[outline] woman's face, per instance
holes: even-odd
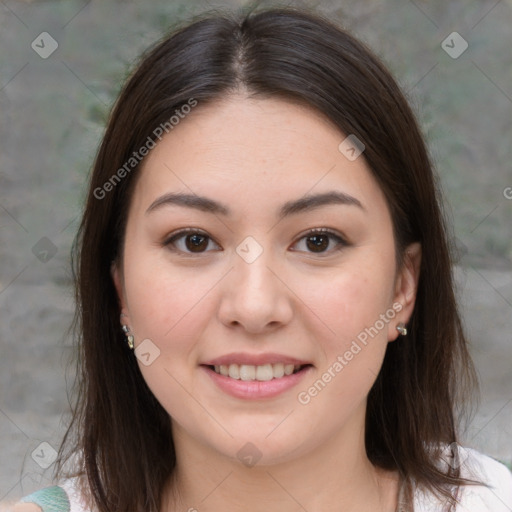
[[[269,464],[292,459],[334,439],[362,439],[367,394],[378,375],[388,343],[396,339],[398,322],[407,322],[413,307],[420,254],[417,245],[409,247],[409,257],[403,270],[396,272],[392,224],[385,198],[365,162],[364,154],[354,160],[352,151],[340,152],[339,145],[346,137],[316,112],[278,99],[255,100],[238,95],[205,107],[200,104],[149,153],[135,188],[128,216],[123,261],[112,270],[127,324],[134,335],[139,368],[153,393],[172,418],[174,440],[188,441],[227,456]]]

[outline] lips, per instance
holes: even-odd
[[[268,381],[274,379],[278,379],[295,373],[309,364],[309,362],[281,354],[272,353],[258,354],[236,353],[232,353],[208,361],[203,365],[208,367],[216,373],[233,379],[247,381]]]
[[[201,364],[208,366],[228,366],[234,364],[239,365],[250,365],[259,366],[269,364],[277,364],[281,363],[284,365],[299,365],[299,366],[311,364],[309,361],[300,359],[282,354],[274,353],[257,354],[239,353],[233,353],[222,356],[206,361]]]
[[[252,399],[258,399],[274,397],[295,386],[314,366],[307,361],[282,354],[270,353],[262,354],[232,353],[207,361],[200,365],[221,390],[237,398]]]
[[[241,365],[237,364],[225,365],[220,365],[208,366],[218,374],[232,378],[247,381],[257,380],[258,381],[267,381],[290,375],[302,369],[305,365],[299,365],[276,363],[277,364],[254,365]]]
[[[285,374],[281,377],[275,378],[273,373],[271,380],[243,380],[239,378],[233,378],[228,375],[221,375],[219,366],[219,374],[215,370],[215,366],[201,365],[200,368],[213,382],[217,388],[226,394],[239,399],[250,400],[257,400],[270,399],[276,397],[297,386],[315,368],[310,364],[299,365],[297,370],[288,375]],[[235,365],[229,365],[230,368]]]

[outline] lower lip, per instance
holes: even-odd
[[[258,400],[257,399],[271,398],[281,394],[297,385],[313,367],[308,365],[296,373],[267,381],[245,381],[231,378],[217,373],[212,369],[207,366],[202,365],[201,367],[221,390],[230,395],[237,398]]]

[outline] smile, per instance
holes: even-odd
[[[201,365],[200,367],[220,391],[235,398],[247,400],[261,400],[274,398],[297,386],[314,368],[312,364],[270,363],[257,365],[239,364],[232,363],[224,365]]]
[[[279,379],[285,376],[291,375],[299,371],[304,367],[309,365],[298,365],[279,363],[274,364],[254,365],[239,364],[221,365],[210,366],[216,373],[233,379],[247,381],[269,381],[273,379]]]

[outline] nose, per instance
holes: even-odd
[[[289,323],[293,315],[293,292],[287,287],[284,276],[280,275],[279,268],[270,256],[269,251],[265,251],[254,261],[246,260],[237,253],[233,255],[233,268],[222,282],[222,292],[218,313],[220,321],[228,327],[239,327],[252,334],[269,332]]]

